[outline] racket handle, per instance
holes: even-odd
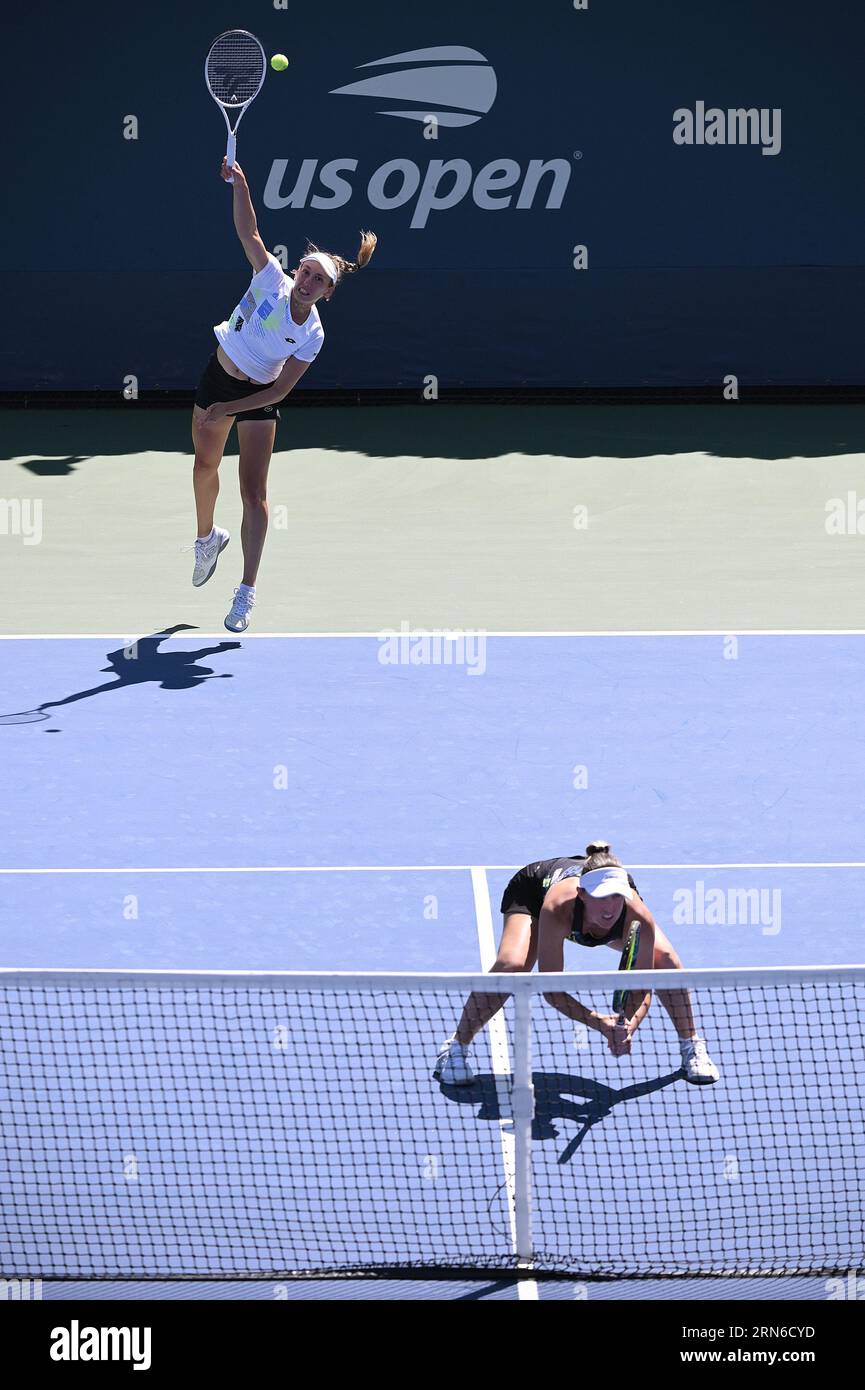
[[[235,162],[236,150],[236,138],[233,133],[229,133],[226,152],[226,158],[229,168],[233,167]],[[235,179],[231,176],[228,181],[233,184]]]

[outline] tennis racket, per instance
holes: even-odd
[[[619,965],[618,970],[627,971],[634,969],[639,947],[640,931],[639,923],[635,921],[631,924]],[[612,1006],[620,1024],[625,1025],[625,1012],[630,991],[619,988],[614,992]]]
[[[207,56],[205,66],[205,79],[209,92],[222,110],[228,131],[226,158],[230,168],[235,162],[237,129],[245,111],[261,90],[266,73],[266,57],[261,44],[255,36],[244,30],[232,30],[222,34],[213,41]],[[229,112],[236,117],[232,126]],[[227,182],[235,182],[232,175]]]

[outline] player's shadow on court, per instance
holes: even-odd
[[[535,1111],[532,1127],[532,1138],[537,1141],[554,1140],[560,1136],[554,1121],[571,1121],[581,1126],[559,1158],[559,1164],[570,1161],[592,1127],[606,1119],[617,1106],[658,1091],[683,1079],[684,1073],[680,1069],[672,1073],[618,1089],[609,1087],[594,1079],[565,1073],[533,1072]],[[452,1101],[479,1106],[477,1119],[491,1121],[511,1120],[508,1078],[497,1078],[490,1074],[476,1076],[472,1085],[456,1087],[441,1083],[440,1090]]]
[[[157,684],[161,689],[171,691],[191,690],[208,680],[233,678],[230,672],[217,673],[210,667],[198,665],[202,659],[239,649],[242,644],[236,641],[225,641],[195,650],[161,650],[162,644],[170,637],[179,632],[196,630],[189,624],[177,624],[120,647],[107,654],[108,665],[101,670],[112,673],[114,679],[71,694],[61,699],[45,701],[34,710],[21,715],[2,716],[0,722],[33,722],[27,715],[43,720],[64,707],[101,695],[148,683]]]

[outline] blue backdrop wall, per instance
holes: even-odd
[[[204,56],[212,36],[242,26],[291,59],[285,74],[272,73],[239,128],[238,158],[248,174],[265,243],[285,250],[290,270],[310,239],[353,258],[362,226],[381,238],[370,269],[346,282],[323,312],[327,338],[319,358],[298,389],[419,387],[430,373],[445,386],[677,386],[716,383],[731,372],[744,384],[863,382],[865,178],[863,172],[865,12],[847,0],[653,0],[511,2],[439,0],[432,6],[333,0],[320,9],[266,0],[150,0],[146,7],[47,1],[8,22],[4,106],[11,123],[5,143],[0,268],[7,325],[0,350],[0,390],[116,388],[132,373],[143,390],[192,388],[213,346],[212,325],[227,316],[245,288],[250,270],[232,229],[230,189],[217,177],[226,128],[202,81]]]

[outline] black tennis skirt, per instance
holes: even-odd
[[[204,409],[216,402],[231,402],[268,389],[268,385],[239,380],[231,375],[223,368],[214,352],[207,365],[198,385],[195,397],[195,404]],[[280,419],[280,412],[276,405],[271,404],[235,413],[241,420],[257,420],[276,421]]]

